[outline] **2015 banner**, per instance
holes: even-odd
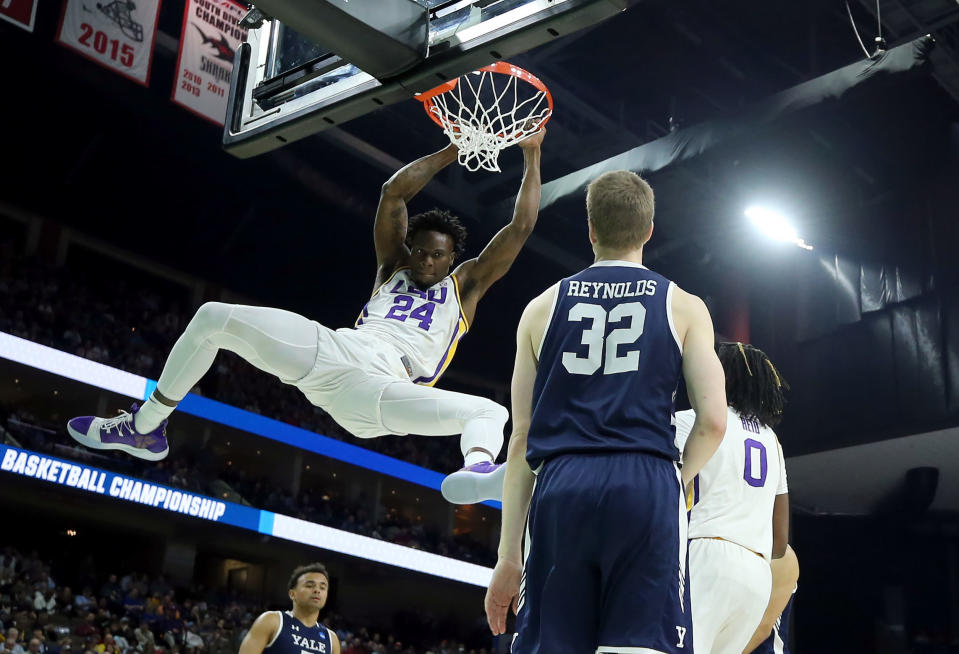
[[[33,31],[37,7],[39,0],[0,0],[0,19],[8,21],[28,31]]]
[[[205,118],[222,126],[225,118],[229,90],[233,72],[234,53],[246,36],[246,30],[236,25],[246,12],[246,7],[232,0],[187,0],[185,9],[181,35],[176,77],[172,94],[173,101]]]
[[[148,85],[160,5],[161,0],[84,0],[65,0],[57,35],[57,41],[90,59],[143,85]]]

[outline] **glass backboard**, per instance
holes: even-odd
[[[251,157],[345,122],[383,106],[412,98],[415,94],[493,62],[507,58],[596,23],[618,13],[639,0],[423,0],[429,11],[428,52],[425,60],[391,79],[379,80],[275,20],[264,20],[260,27],[248,30],[247,40],[238,50],[223,141],[225,149],[239,157]]]

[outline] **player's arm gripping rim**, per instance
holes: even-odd
[[[270,642],[274,638],[281,626],[279,617],[276,612],[271,611],[263,613],[257,618],[244,638],[239,649],[239,654],[261,654]]]
[[[463,262],[454,272],[460,284],[463,309],[467,319],[472,324],[477,304],[492,284],[505,275],[517,257],[536,224],[541,196],[540,147],[545,136],[544,128],[518,143],[524,154],[524,171],[521,185],[515,201],[511,222],[498,231],[477,258]]]
[[[517,349],[511,387],[513,427],[508,449],[502,506],[502,523],[497,563],[485,599],[485,608],[489,625],[493,635],[505,633],[507,612],[511,604],[516,613],[522,568],[522,543],[525,521],[532,495],[534,476],[526,460],[527,438],[532,412],[532,394],[537,368],[536,353],[543,338],[550,308],[559,285],[555,285],[528,304],[521,318],[517,331]]]
[[[458,149],[452,144],[445,148],[408,164],[395,173],[382,187],[374,225],[374,242],[377,260],[376,289],[408,258],[410,252],[405,242],[407,234],[408,219],[407,204],[438,172],[456,160]]]
[[[673,311],[678,325],[686,331],[682,334],[683,350],[683,373],[686,381],[689,400],[695,412],[695,419],[683,452],[682,480],[685,489],[719,447],[725,432],[727,415],[724,371],[714,349],[714,334],[712,321],[707,308],[701,299],[677,288],[673,296]]]
[[[771,563],[772,581],[772,589],[770,599],[760,624],[756,631],[744,650],[742,654],[750,654],[770,636],[776,621],[782,613],[791,598],[799,577],[799,568],[798,559],[791,547],[787,545],[783,556],[779,558],[774,558]]]

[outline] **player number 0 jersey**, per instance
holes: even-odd
[[[469,326],[460,301],[458,285],[455,275],[449,275],[424,291],[415,286],[409,268],[400,268],[382,285],[377,289],[362,311],[354,327],[359,331],[374,334],[401,352],[408,364],[411,379],[416,383],[432,386],[436,383],[454,356],[459,339],[467,332]]]
[[[753,419],[745,418],[728,406],[726,433],[719,447],[693,482],[693,503],[690,515],[689,538],[718,537],[742,546],[770,559],[772,547],[772,513],[776,495],[788,493],[786,473],[782,450],[773,430]],[[676,445],[682,450],[691,431],[695,418],[695,412],[690,410],[676,413]]]

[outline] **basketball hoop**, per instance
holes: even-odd
[[[497,62],[443,84],[429,91],[417,95],[431,119],[440,126],[453,144],[457,146],[459,163],[472,172],[481,168],[499,173],[498,155],[501,150],[540,130],[550,118],[554,106],[551,94],[541,80],[525,70],[505,62]]]

